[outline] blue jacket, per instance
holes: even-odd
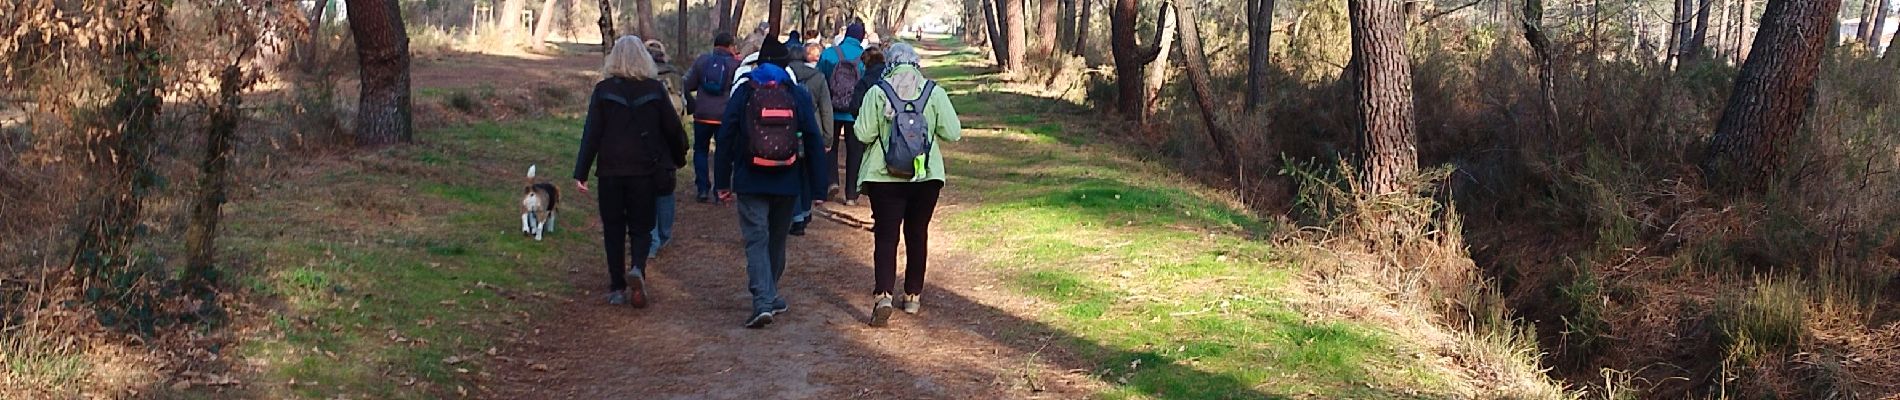
[[[747,75],[750,81],[759,83],[780,82],[791,87],[801,142],[804,148],[799,162],[792,168],[776,171],[761,170],[741,161],[747,159],[749,141],[745,133],[748,128],[745,116],[754,89],[751,84],[740,85],[730,97],[719,130],[716,135],[713,167],[715,189],[730,190],[739,194],[797,196],[803,189],[814,199],[823,199],[830,184],[828,171],[832,171],[833,166],[825,155],[824,140],[811,94],[804,88],[798,85],[783,68],[772,64],[762,64]]]
[[[824,50],[818,63],[817,67],[828,79],[832,74],[836,65],[840,63],[839,53],[842,52],[845,60],[857,62],[859,72],[862,80],[870,78],[863,75],[864,69],[861,57],[864,49],[859,39],[846,36],[839,45]],[[855,117],[851,112],[834,112],[834,121],[855,121]],[[826,93],[821,95],[830,95]]]

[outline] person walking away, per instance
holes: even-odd
[[[853,90],[852,102],[844,107],[854,110],[860,108],[866,95],[871,93],[882,80],[887,67],[884,54],[878,47],[867,47],[861,56],[867,73]],[[857,140],[853,137],[846,137],[841,133],[841,141],[846,143],[843,153],[845,161],[844,176],[847,181],[854,181],[860,175],[862,164],[866,149],[866,144]],[[848,206],[857,206],[860,195],[860,191],[856,184],[846,184],[844,188],[844,203]]]
[[[687,73],[685,89],[688,93],[693,113],[693,159],[695,174],[696,201],[706,203],[713,200],[710,144],[719,128],[727,105],[731,75],[739,61],[733,48],[735,38],[729,33],[720,33],[714,37],[714,48],[697,59]]]
[[[804,191],[825,188],[829,164],[821,157],[802,156],[822,154],[823,141],[812,95],[794,82],[782,65],[788,55],[782,45],[773,42],[760,57],[768,61],[750,72],[746,83],[733,93],[716,138],[715,165],[721,171],[732,171],[716,175],[714,184],[722,201],[735,201],[741,232],[745,242],[746,268],[752,298],[752,313],[745,323],[748,328],[763,328],[790,308],[777,289],[786,265],[786,246],[794,204]],[[804,193],[811,198],[820,198],[821,193]]]
[[[683,120],[689,116],[681,89],[683,77],[676,67],[670,64],[664,43],[650,39],[645,41],[646,48],[651,55],[655,65],[659,82],[664,84],[669,101],[675,108],[675,116]],[[671,240],[672,228],[676,213],[676,196],[670,188],[656,199],[656,215],[654,227],[651,233],[651,245],[646,257],[650,260],[657,258],[660,251]]]
[[[893,290],[895,285],[897,249],[901,233],[907,255],[902,308],[906,313],[915,314],[921,311],[921,298],[928,255],[928,226],[945,181],[944,163],[937,141],[959,141],[961,125],[946,91],[924,76],[919,66],[920,59],[912,45],[899,43],[884,51],[890,66],[876,92],[864,99],[856,124],[856,140],[870,144],[863,171],[856,181],[870,197],[874,227],[874,270],[875,282],[871,326],[886,326],[893,310]]]
[[[858,104],[852,91],[866,75],[861,57],[865,49],[862,43],[865,33],[865,27],[858,22],[846,26],[841,43],[824,51],[816,67],[827,77],[830,98],[834,108],[833,119],[833,131],[841,138],[852,137],[852,123],[855,119],[856,108],[849,107]],[[847,206],[856,203],[849,199],[851,190],[847,190]]]
[[[827,163],[836,165],[835,149],[841,143],[832,136],[834,126],[826,121],[832,121],[834,110],[830,96],[822,95],[830,93],[826,76],[813,65],[821,57],[822,49],[818,46],[792,42],[787,42],[786,49],[793,57],[787,68],[798,83],[813,95],[822,137],[827,140],[824,153],[815,153],[827,156]],[[803,236],[811,220],[813,200],[829,200],[829,187],[821,188],[823,196],[815,198],[802,198],[796,204],[792,226],[789,234],[795,236]],[[832,176],[831,169],[826,171],[828,181]]]
[[[635,251],[649,249],[656,211],[656,198],[673,190],[675,171],[683,166],[687,145],[684,129],[666,95],[653,61],[638,36],[623,36],[616,41],[603,66],[606,77],[596,85],[591,96],[573,177],[577,188],[583,194],[591,192],[587,182],[590,169],[597,179],[598,199],[610,282],[609,303],[617,305],[630,303],[637,308],[646,306],[645,281],[646,258],[635,257],[628,269],[629,234]]]

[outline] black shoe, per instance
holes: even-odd
[[[772,312],[775,316],[787,313],[789,310],[789,305],[783,305],[774,308]]]
[[[756,314],[746,322],[745,327],[751,329],[760,329],[765,327],[773,322],[773,312],[761,312]]]
[[[804,236],[806,233],[806,229],[808,224],[808,220],[807,222],[794,222],[788,233],[793,236]]]
[[[713,198],[711,195],[704,194],[700,194],[696,197],[696,201],[703,204],[706,203],[711,203]]]

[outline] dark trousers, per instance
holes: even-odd
[[[874,265],[876,280],[875,294],[891,294],[895,284],[897,249],[901,232],[907,254],[904,293],[912,295],[922,294],[928,255],[928,227],[941,191],[944,181],[934,180],[925,182],[903,183],[870,182],[865,184],[865,194],[869,196],[874,224]]]
[[[634,270],[644,273],[646,263],[645,253],[652,247],[652,231],[655,225],[657,197],[671,192],[674,179],[671,172],[643,176],[625,177],[599,177],[595,187],[603,230],[603,237],[611,283],[610,290],[623,290],[628,286],[625,278],[629,248],[643,252],[632,257]]]
[[[711,180],[713,176],[711,169],[711,144],[721,125],[698,122],[694,122],[693,157],[695,176],[695,195],[702,198],[713,195]]]
[[[841,152],[845,162],[834,164],[843,166],[843,179],[837,180],[843,188],[846,201],[859,199],[859,189],[857,185],[857,180],[860,175],[862,160],[867,147],[865,143],[859,141],[855,136],[854,121],[835,121],[836,131],[840,137],[834,143],[831,156],[833,160],[837,160]]]

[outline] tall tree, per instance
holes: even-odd
[[[1703,166],[1716,184],[1751,189],[1763,189],[1772,175],[1785,159],[1787,150],[1813,102],[1814,85],[1826,47],[1826,36],[1814,34],[1831,27],[1841,5],[1841,0],[1769,0],[1751,53],[1741,68],[1727,106],[1720,117]]]
[[[692,49],[688,35],[690,22],[691,19],[685,14],[688,9],[688,0],[678,0],[677,7],[675,13],[677,25],[677,33],[675,39],[676,46],[671,50],[679,55],[671,55],[671,61],[684,65],[689,65],[692,61],[691,53]]]
[[[1666,65],[1673,66],[1684,49],[1687,38],[1692,32],[1691,17],[1692,0],[1672,0],[1674,8],[1670,22],[1666,47],[1666,53],[1664,59]]]
[[[1715,0],[1701,0],[1695,12],[1693,27],[1688,38],[1685,43],[1681,56],[1682,62],[1697,62],[1704,59],[1705,52],[1710,22],[1710,16]]]
[[[565,9],[558,6],[561,0],[544,0],[537,18],[533,35],[533,44],[537,46],[544,44],[553,29],[555,20],[554,15],[557,10]]]
[[[737,32],[741,27],[745,12],[746,4],[749,2],[745,0],[733,0],[732,9],[727,19],[728,21],[727,32]],[[751,30],[747,28],[746,33],[750,34]]]
[[[908,12],[910,9],[912,1],[910,0],[902,0],[898,9],[895,19],[891,21],[890,29],[894,32],[904,27],[909,22],[907,19],[909,16]]]
[[[660,34],[655,16],[657,13],[655,9],[657,0],[633,0],[635,8],[637,22],[638,26],[635,30],[636,34],[644,39],[650,39],[658,37]]]
[[[1878,8],[1871,26],[1871,34],[1867,43],[1869,54],[1876,54],[1881,50],[1878,46],[1885,35],[1886,25],[1890,15],[1891,0],[1878,0]],[[1874,2],[1877,0],[1866,0],[1865,1]]]
[[[1004,71],[1019,71],[1023,67],[1027,46],[1024,27],[1024,0],[1000,0],[999,5],[1003,20],[1002,33],[1007,44],[1004,64]]]
[[[511,41],[517,38],[522,29],[524,22],[522,19],[522,13],[526,7],[525,0],[503,0],[499,11],[498,26],[500,32]]]
[[[1538,69],[1539,93],[1544,116],[1542,137],[1549,138],[1555,136],[1558,116],[1555,102],[1554,65],[1552,45],[1545,32],[1542,22],[1545,8],[1542,0],[1524,0],[1523,23],[1524,37],[1535,55]]]
[[[315,0],[311,14],[307,16],[309,20],[308,36],[302,53],[301,70],[307,73],[315,70],[316,64],[323,49],[321,43],[324,36],[322,32],[330,0]]]
[[[1092,19],[1092,10],[1096,0],[1078,0],[1079,16],[1076,25],[1075,43],[1073,49],[1074,56],[1086,56],[1087,45]]]
[[[723,32],[732,32],[729,20],[733,0],[713,0],[713,6],[709,13],[709,27],[713,28],[715,34]]]
[[[1400,181],[1416,170],[1416,143],[1411,74],[1404,41],[1406,17],[1400,0],[1348,0],[1348,11],[1351,28],[1352,74],[1357,96],[1358,129],[1363,148],[1361,174],[1365,189],[1374,194],[1385,194],[1401,190]]]
[[[1178,18],[1169,17],[1168,12],[1179,13],[1170,4],[1164,3],[1162,8],[1158,9],[1161,19],[1157,27],[1157,41],[1153,44],[1157,49],[1158,55],[1150,64],[1146,70],[1143,95],[1146,105],[1142,110],[1144,114],[1151,114],[1159,107],[1160,93],[1164,86],[1171,70],[1168,60],[1174,53],[1172,49],[1177,32]],[[1148,115],[1143,115],[1141,120],[1146,121]]]
[[[782,30],[782,17],[783,5],[782,0],[770,0],[768,10],[768,42],[776,41]]]
[[[1855,37],[1859,43],[1872,48],[1875,41],[1875,36],[1872,22],[1877,14],[1876,10],[1879,5],[1877,0],[1862,0],[1862,6],[1859,15],[1859,21]]]
[[[1059,37],[1058,28],[1061,5],[1061,0],[1040,0],[1038,11],[1037,39],[1038,45],[1035,53],[1040,57],[1052,59],[1056,52]]]
[[[1002,31],[1002,23],[997,11],[998,4],[997,0],[983,0],[983,10],[986,20],[986,27],[988,34],[988,41],[991,45],[992,55],[998,68],[1005,70],[1009,68],[1007,64],[1008,42],[1004,37]]]
[[[1058,0],[1060,5],[1058,28],[1058,32],[1056,38],[1058,51],[1062,51],[1069,50],[1069,48],[1074,42],[1076,15],[1076,0]]]
[[[606,54],[610,53],[612,44],[618,37],[613,16],[613,9],[612,0],[601,0],[599,4],[599,10],[600,16],[597,22],[601,35],[601,39],[600,47],[602,54]]]
[[[1266,74],[1270,69],[1270,54],[1272,29],[1275,0],[1248,0],[1247,5],[1248,41],[1248,58],[1245,106],[1247,111],[1256,111],[1266,100],[1268,85]]]
[[[1159,43],[1165,30],[1157,29],[1150,46],[1142,47],[1137,43],[1136,26],[1139,15],[1137,0],[1115,0],[1110,14],[1111,30],[1111,51],[1114,59],[1117,90],[1116,109],[1123,117],[1145,123],[1147,118],[1144,80],[1146,69],[1161,53]],[[1163,2],[1161,20],[1167,20],[1168,3]],[[1159,27],[1165,24],[1157,23]]]
[[[1221,126],[1217,118],[1219,111],[1213,99],[1216,94],[1212,92],[1209,75],[1209,70],[1202,47],[1198,27],[1198,11],[1193,1],[1182,2],[1182,10],[1176,12],[1182,44],[1183,61],[1201,118],[1215,147],[1228,167],[1239,168],[1240,164],[1234,142],[1227,132]]]
[[[360,91],[355,130],[356,144],[362,147],[411,142],[413,129],[411,108],[410,71],[411,59],[407,35],[398,2],[394,0],[349,0],[347,9],[348,17],[356,45],[360,72]]]

